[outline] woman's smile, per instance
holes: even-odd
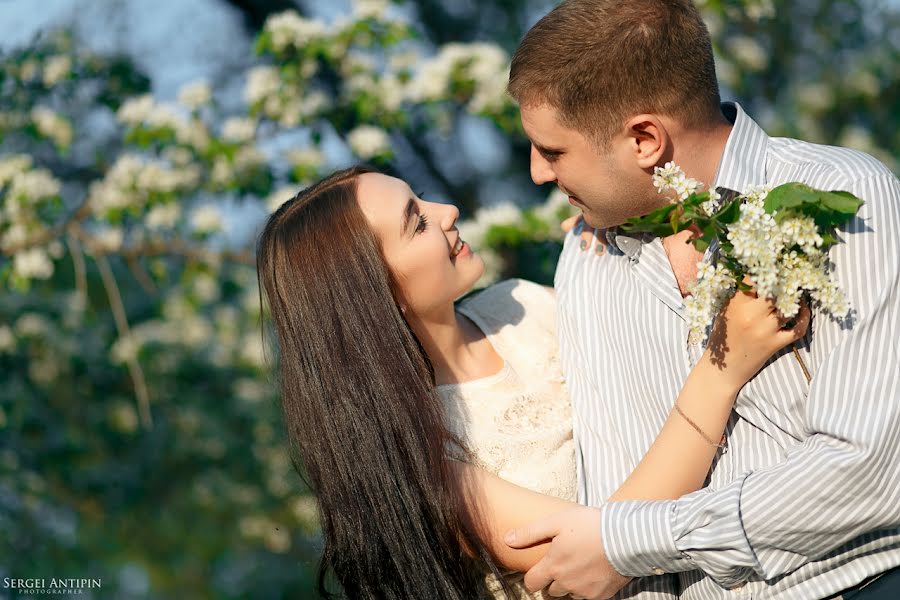
[[[451,261],[455,262],[456,259],[461,256],[467,256],[471,254],[471,250],[469,246],[465,241],[458,237],[450,253]]]

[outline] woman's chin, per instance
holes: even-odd
[[[471,265],[472,279],[468,289],[474,288],[477,283],[485,273],[485,265],[483,259],[478,254],[473,252],[473,253],[469,258]]]

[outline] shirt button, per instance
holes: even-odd
[[[662,568],[656,567],[655,566],[652,570],[653,574],[658,576],[666,574],[665,573],[665,572]]]

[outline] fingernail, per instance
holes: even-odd
[[[581,240],[580,243],[580,248],[582,251],[586,250],[587,246],[587,241],[585,240]]]
[[[504,540],[506,544],[511,544],[515,543],[516,535],[514,531],[510,531],[505,534]]]
[[[605,250],[604,246],[600,243],[598,242],[595,246],[595,252],[598,256],[603,254]]]

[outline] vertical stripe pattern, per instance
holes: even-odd
[[[625,575],[641,576],[622,595],[631,598],[823,598],[900,564],[900,182],[885,166],[862,152],[770,137],[734,103],[722,106],[734,123],[714,185],[744,192],[755,186],[800,181],[818,188],[850,191],[865,201],[857,219],[839,233],[845,242],[830,250],[836,277],[855,310],[851,324],[841,324],[815,311],[810,333],[797,347],[813,379],[808,383],[790,347],[778,353],[741,392],[729,425],[729,450],[717,457],[706,488],[675,501],[609,503],[603,509],[604,545],[612,564]],[[682,299],[660,239],[617,239],[614,231],[605,233],[613,242],[603,254],[579,250],[577,231],[567,237],[556,275],[561,356],[573,405],[580,502],[599,507],[625,479],[650,446],[702,349],[688,346]],[[660,569],[674,575],[649,577]]]

